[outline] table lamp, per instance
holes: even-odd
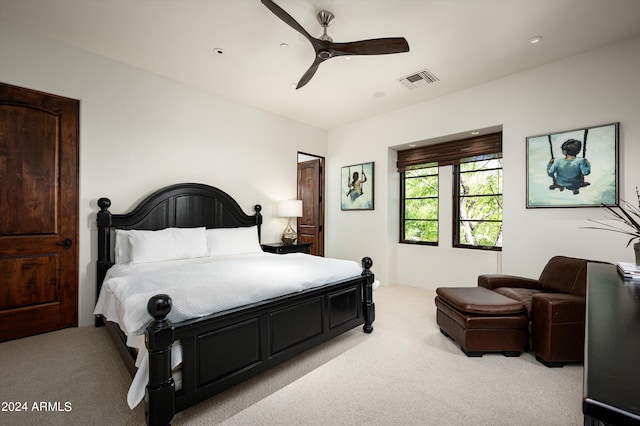
[[[294,217],[302,217],[303,209],[303,205],[301,200],[286,200],[277,202],[276,207],[276,216],[288,218],[288,226],[283,230],[282,239],[283,244],[288,245],[294,244],[297,238],[297,232],[292,228],[291,219]]]

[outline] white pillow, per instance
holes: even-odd
[[[206,231],[208,248],[210,256],[218,256],[242,254],[260,253],[262,250],[258,239],[257,226],[249,227],[227,228],[221,228],[209,229]]]
[[[182,259],[204,257],[208,255],[207,242],[205,227],[199,228],[168,228],[156,231],[151,231],[129,230],[129,242],[131,246],[131,263],[141,263],[162,261]]]
[[[115,264],[125,264],[131,262],[131,246],[129,240],[129,235],[130,231],[126,230],[116,229],[115,234],[115,244],[114,248],[115,256]]]

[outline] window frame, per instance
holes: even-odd
[[[404,170],[400,172],[400,209],[399,232],[399,243],[404,244],[438,246],[440,238],[439,218],[440,206],[440,168],[438,164],[432,164],[425,164],[424,167],[414,167],[409,170]],[[406,199],[436,199],[437,211],[436,219],[409,219],[412,220],[420,220],[432,222],[436,222],[438,231],[438,237],[436,241],[419,241],[406,239],[405,231],[406,209]],[[414,197],[406,198],[406,171],[433,168],[438,172],[434,175],[430,175],[437,177],[438,194],[434,197],[422,197],[416,198]],[[409,179],[417,179],[412,177]]]
[[[502,251],[502,246],[491,246],[466,244],[460,243],[460,200],[461,196],[460,191],[460,177],[461,173],[472,173],[470,172],[461,172],[460,164],[465,163],[487,160],[481,156],[477,156],[460,163],[454,164],[452,168],[453,180],[452,202],[453,204],[452,222],[453,234],[452,247],[477,250],[492,251]],[[489,194],[477,195],[472,197],[482,197],[499,195],[504,198],[504,192],[503,182],[501,182],[502,192]],[[495,167],[476,171],[504,170],[502,162],[500,167]],[[497,222],[504,223],[504,217],[501,221],[493,220],[485,220],[479,222]],[[500,153],[495,157],[502,159],[502,154]],[[503,173],[501,179],[503,178]]]

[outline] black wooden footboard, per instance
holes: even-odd
[[[372,298],[373,274],[370,269],[372,263],[370,258],[364,258],[362,262],[364,269],[361,277],[273,299],[249,307],[239,308],[196,320],[185,321],[174,325],[165,319],[171,308],[171,299],[166,295],[157,295],[150,299],[148,306],[149,312],[155,319],[148,328],[146,334],[149,353],[149,382],[145,396],[145,411],[149,425],[168,425],[174,414],[299,354],[361,324],[365,332],[370,333],[373,329],[375,307]],[[176,392],[171,373],[170,347],[176,339],[181,341],[183,353],[182,376],[182,389]]]

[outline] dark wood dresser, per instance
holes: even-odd
[[[640,282],[623,280],[617,272],[615,265],[589,263],[588,268],[586,317],[585,328],[584,397],[582,405],[585,426],[606,425],[640,425]]]

